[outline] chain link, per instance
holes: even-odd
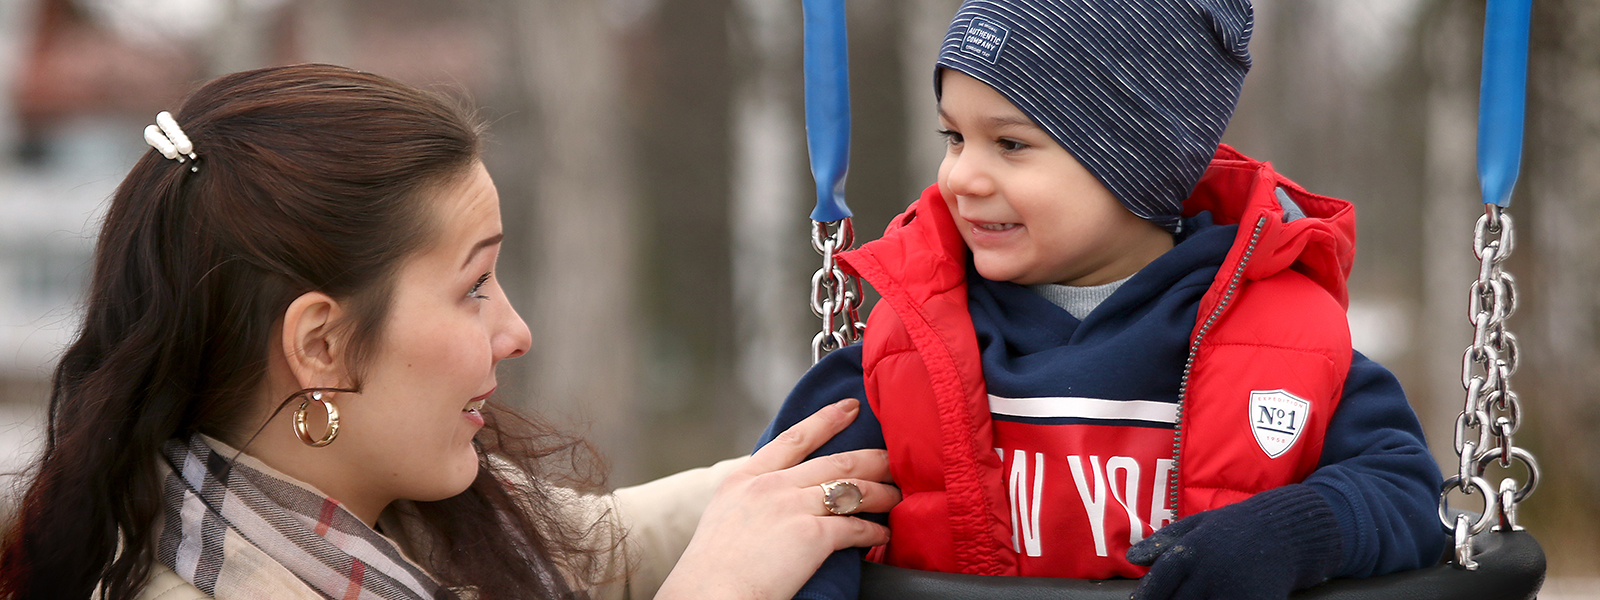
[[[836,254],[850,249],[854,243],[853,226],[850,217],[834,222],[813,222],[811,242],[813,247],[823,258],[822,265],[812,276],[810,302],[813,313],[822,320],[822,328],[812,340],[812,355],[814,364],[826,354],[860,340],[865,325],[860,322],[859,309],[863,300],[862,288],[858,278],[846,275],[835,262]]]
[[[1479,276],[1469,287],[1468,320],[1473,326],[1473,339],[1462,358],[1462,384],[1466,391],[1462,412],[1456,421],[1454,443],[1459,461],[1457,473],[1446,481],[1440,495],[1439,517],[1442,525],[1455,539],[1455,564],[1469,570],[1477,569],[1470,540],[1493,524],[1496,532],[1522,530],[1515,522],[1516,508],[1536,487],[1541,473],[1533,454],[1514,445],[1512,437],[1521,425],[1522,409],[1518,395],[1511,389],[1510,378],[1517,370],[1519,359],[1518,339],[1505,328],[1505,320],[1515,312],[1517,304],[1515,280],[1501,268],[1514,249],[1515,241],[1511,217],[1503,213],[1501,207],[1489,204],[1474,228],[1473,255],[1480,260]],[[1449,496],[1452,491],[1483,496],[1484,510],[1475,522],[1465,515],[1449,516]],[[1493,487],[1483,475],[1491,463],[1507,469],[1515,462],[1522,462],[1528,474],[1525,484],[1508,475]]]

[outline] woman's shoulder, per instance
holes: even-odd
[[[199,589],[183,579],[167,566],[160,564],[155,564],[152,570],[151,576],[136,598],[140,600],[207,600],[211,598]]]

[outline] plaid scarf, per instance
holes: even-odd
[[[215,598],[255,598],[320,597],[352,600],[453,598],[452,594],[402,555],[396,545],[351,514],[338,502],[213,439],[196,434],[188,440],[169,440],[162,454],[167,467],[163,496],[163,520],[157,559],[195,587]]]

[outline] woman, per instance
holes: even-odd
[[[153,146],[118,187],[100,235],[83,329],[55,371],[47,443],[0,557],[0,597],[125,598],[147,597],[540,598],[588,592],[648,595],[685,543],[689,546],[661,588],[660,597],[788,597],[832,549],[886,542],[886,529],[857,519],[830,516],[818,483],[846,478],[865,493],[861,510],[884,511],[898,499],[881,452],[795,464],[854,417],[853,400],[823,411],[747,461],[689,473],[612,497],[582,496],[559,487],[540,466],[550,459],[570,460],[581,447],[491,401],[497,361],[522,355],[531,343],[528,329],[505,299],[492,273],[502,238],[498,195],[479,159],[480,128],[457,107],[440,98],[378,76],[325,65],[300,65],[232,74],[201,87],[174,118],[163,113],[145,135]]]

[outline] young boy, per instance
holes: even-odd
[[[1440,476],[1398,382],[1383,367],[1352,351],[1344,311],[1356,221],[1349,203],[1309,193],[1262,164],[1218,144],[1250,64],[1251,7],[1243,0],[968,0],[951,23],[935,70],[935,90],[949,147],[935,184],[876,240],[839,260],[881,293],[862,343],[826,356],[797,384],[766,438],[838,398],[866,398],[868,411],[818,454],[868,447],[886,448],[905,499],[888,516],[893,540],[869,558],[910,568],[979,574],[1084,578],[1142,577],[1139,598],[1276,598],[1334,576],[1363,577],[1433,564],[1446,541],[1433,515]],[[856,597],[860,552],[832,556],[798,597],[848,599]]]

